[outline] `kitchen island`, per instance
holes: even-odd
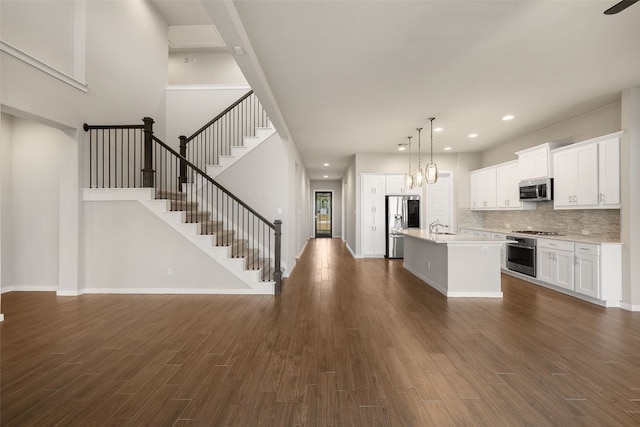
[[[426,230],[420,229],[407,229],[402,231],[406,235],[403,267],[443,294],[448,297],[479,297],[502,298],[501,283],[501,246],[507,243],[506,239],[495,238],[462,234],[444,234],[430,233]]]

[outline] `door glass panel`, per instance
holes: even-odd
[[[331,215],[332,209],[332,196],[331,192],[315,192],[315,237],[332,237],[332,219]]]

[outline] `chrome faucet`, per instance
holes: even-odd
[[[435,221],[430,224],[429,225],[429,232],[430,234],[434,233],[434,230],[436,230],[435,232],[437,233],[437,228],[439,227],[448,228],[448,225],[442,224],[440,223],[439,219],[436,219]]]

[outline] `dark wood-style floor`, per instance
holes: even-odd
[[[628,426],[640,424],[640,314],[614,309],[606,309],[503,275],[504,299],[447,299],[403,269],[401,260],[353,259],[339,239],[312,239],[280,296],[99,295],[60,298],[50,293],[9,293],[1,296],[5,321],[1,326],[1,426],[125,426],[198,426],[202,425],[245,426],[339,425],[344,426]]]

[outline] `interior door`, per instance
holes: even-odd
[[[434,221],[439,220],[440,224],[447,225],[449,228],[440,228],[439,231],[456,232],[455,228],[453,210],[453,184],[452,175],[449,171],[444,171],[439,174],[438,181],[434,184],[428,184],[426,191],[426,223],[422,226],[425,228]]]
[[[325,237],[330,238],[332,237],[332,192],[327,192],[315,191],[315,238],[321,238]]]

